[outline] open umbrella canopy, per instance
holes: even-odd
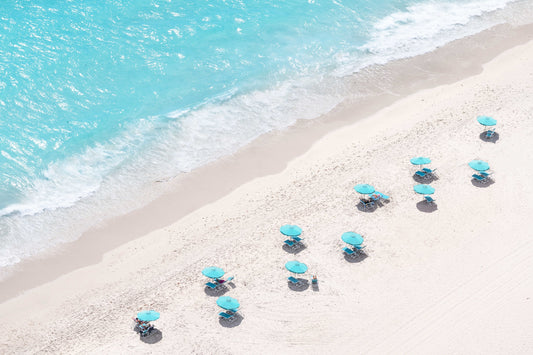
[[[231,297],[227,296],[222,296],[217,299],[217,305],[222,308],[228,310],[235,310],[239,308],[240,307],[240,303],[235,299]]]
[[[420,194],[429,195],[433,194],[435,191],[435,189],[429,185],[424,184],[421,184],[414,186],[414,191]]]
[[[297,225],[293,225],[287,224],[288,225],[284,225],[280,228],[280,232],[285,235],[290,236],[298,236],[302,233],[302,229],[298,226]]]
[[[481,125],[486,126],[492,126],[496,125],[497,121],[491,117],[487,116],[479,116],[478,115],[477,120]]]
[[[137,317],[139,320],[144,321],[151,322],[149,321],[154,321],[160,318],[160,313],[153,310],[148,310],[150,311],[144,311],[138,312]]]
[[[365,184],[359,184],[354,187],[354,188],[358,193],[365,194],[371,194],[375,192],[375,188],[371,185]]]
[[[489,165],[487,162],[480,160],[474,160],[470,162],[469,163],[468,165],[472,168],[477,171],[485,171],[489,169]]]
[[[361,245],[363,242],[363,238],[360,234],[353,232],[349,231],[351,232],[346,232],[342,234],[341,239],[348,244],[355,246],[357,245]]]
[[[212,278],[218,278],[222,277],[225,273],[225,271],[221,268],[213,266],[209,266],[211,267],[207,267],[202,270],[202,274],[207,277]]]
[[[414,165],[423,165],[431,163],[431,159],[426,157],[417,157],[410,159],[410,162]]]
[[[290,261],[285,264],[286,269],[290,271],[291,272],[298,274],[302,274],[306,272],[308,268],[307,265],[298,261]]]

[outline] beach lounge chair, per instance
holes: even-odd
[[[289,276],[291,277],[288,277],[288,279],[291,283],[292,284],[296,286],[301,286],[302,284],[302,282],[294,277],[293,276]]]
[[[221,312],[220,311],[219,316],[222,318],[230,322],[235,320],[235,313],[231,313]]]
[[[481,176],[485,177],[486,178],[490,178],[488,177],[492,174],[490,173],[484,172],[480,172]]]
[[[487,130],[486,133],[486,138],[490,139],[491,138],[494,136],[495,132],[495,130]]]
[[[207,282],[205,285],[209,287],[210,289],[214,290],[218,290],[223,287],[223,283],[220,283],[216,284],[212,282]]]
[[[231,282],[234,278],[234,276],[231,276],[230,278],[229,276],[225,282]]]
[[[288,246],[292,248],[293,247],[296,245],[296,242],[292,240],[288,239],[283,242]]]
[[[353,249],[346,247],[345,247],[342,249],[346,255],[350,256],[354,256],[356,253]]]
[[[292,239],[296,242],[301,242],[303,238],[301,238],[297,236],[292,236]]]
[[[356,251],[363,251],[366,247],[367,246],[360,245],[356,245],[355,247]]]
[[[427,176],[426,172],[422,171],[416,171],[415,173],[417,176],[425,179],[428,178],[428,174]]]
[[[148,324],[141,324],[143,325],[139,326],[139,332],[141,337],[143,337],[148,336],[153,329],[154,329],[152,325]]]
[[[481,175],[473,174],[472,177],[477,181],[483,183],[487,183],[487,177]]]
[[[435,177],[436,177],[436,170],[438,169],[434,169],[424,168],[422,170],[427,174],[425,175],[429,175]]]
[[[368,208],[373,208],[375,204],[374,205],[374,201],[370,200],[368,200],[360,199],[360,202],[365,210]]]
[[[375,193],[371,195],[370,198],[373,202],[377,203],[381,200],[381,196],[379,194]]]
[[[388,200],[390,200],[390,197],[389,196],[377,191],[375,191],[375,194],[379,195],[381,199]]]
[[[431,203],[431,204],[435,203],[436,200],[434,199],[430,196],[424,196],[425,199],[427,203]]]

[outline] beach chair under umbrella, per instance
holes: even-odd
[[[302,230],[299,226],[287,224],[280,227],[280,231],[282,234],[290,237],[290,239],[285,240],[284,243],[290,247],[297,247],[302,245],[302,240],[304,239],[299,236],[302,234]]]
[[[150,334],[150,333],[153,329],[153,326],[148,323],[156,320],[160,318],[160,313],[153,310],[149,310],[147,311],[141,311],[137,313],[137,323],[139,328],[138,328],[141,336],[144,337]]]
[[[301,274],[305,273],[308,269],[307,265],[298,261],[290,261],[285,264],[285,268],[289,271],[296,274]],[[288,279],[291,283],[297,286],[302,286],[302,282],[298,279],[292,276],[291,275]]]
[[[492,127],[496,125],[498,121],[491,117],[487,116],[477,116],[477,121],[486,128],[485,134],[487,138],[492,138],[495,132],[495,128],[489,128],[487,127]]]
[[[366,184],[359,184],[355,186],[354,185],[354,190],[359,193],[363,195],[369,195],[373,194],[376,190],[375,189],[372,185]],[[370,198],[368,199],[364,197],[360,197],[360,202],[365,210],[368,208],[373,208],[375,205],[374,201]]]
[[[235,319],[235,315],[237,311],[240,306],[240,303],[234,298],[227,296],[222,296],[218,298],[216,302],[218,306],[225,310],[227,310],[227,312],[220,312],[219,315],[222,319],[229,321],[234,321]]]
[[[353,232],[349,231],[351,232],[346,232],[341,235],[341,239],[348,244],[354,247],[352,248],[345,247],[342,249],[345,254],[349,256],[354,257],[356,256],[358,251],[361,251],[364,247],[360,244],[362,244],[364,240],[362,236],[360,234]]]
[[[422,167],[427,164],[431,163],[431,159],[427,157],[416,157],[411,159],[410,160],[411,164],[419,167],[421,170],[416,171],[415,174],[419,177],[424,178],[428,178],[433,174],[434,170],[427,168]]]

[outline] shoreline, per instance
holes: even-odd
[[[0,343],[0,352],[8,353],[22,349],[29,353],[228,353],[273,352],[305,354],[330,352],[391,353],[399,351],[415,354],[484,353],[530,353],[533,348],[531,310],[533,250],[529,227],[522,221],[533,213],[533,187],[522,182],[533,179],[533,168],[522,165],[524,152],[533,154],[529,138],[533,132],[531,92],[533,45],[532,40],[501,53],[484,66],[480,74],[408,95],[372,115],[334,131],[315,141],[305,152],[289,162],[282,172],[250,180],[221,198],[198,209],[179,220],[105,253],[100,263],[76,270],[0,304],[0,314],[9,321],[6,339]],[[225,294],[237,298],[241,304],[241,319],[231,326],[217,319],[216,297],[205,290],[201,268],[216,264],[237,277]],[[441,177],[433,183],[437,206],[431,209],[411,190],[415,182],[409,158],[422,154],[430,156]],[[145,343],[130,329],[131,315],[142,309],[156,309],[163,315],[155,324],[163,335],[156,343]],[[359,211],[353,185],[369,182],[393,199],[372,212]],[[303,278],[318,274],[319,287],[296,291],[288,287],[285,262],[296,259],[306,263],[310,271]],[[364,235],[367,255],[351,262],[342,256],[340,234],[351,229]],[[307,247],[295,255],[284,250],[278,227],[286,222],[302,226]],[[490,162],[496,183],[481,186],[473,182],[467,162],[478,157]],[[489,143],[480,139],[483,128],[475,121],[476,114],[491,114],[498,119],[498,138]]]
[[[374,95],[363,99],[346,100],[326,115],[310,120],[299,120],[297,124],[282,131],[271,132],[263,135],[231,156],[223,158],[168,182],[168,192],[141,208],[107,221],[85,233],[76,241],[62,245],[43,257],[35,257],[17,264],[10,275],[0,282],[0,302],[4,302],[30,289],[46,283],[74,270],[101,262],[104,253],[183,218],[194,211],[223,197],[243,184],[256,178],[278,173],[284,170],[289,161],[304,153],[318,140],[333,131],[352,124],[415,92],[452,83],[480,73],[483,65],[506,50],[531,40],[533,31],[533,23],[513,28],[509,25],[499,25],[475,35],[456,40],[429,53],[414,57],[395,61],[354,74],[350,79],[356,86],[358,80],[365,82],[379,71],[388,79],[389,83],[376,85]],[[354,112],[355,104],[359,109]]]

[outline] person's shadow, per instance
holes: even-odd
[[[316,282],[311,282],[311,286],[313,291],[317,292],[321,289],[319,289],[318,281],[314,281]]]

